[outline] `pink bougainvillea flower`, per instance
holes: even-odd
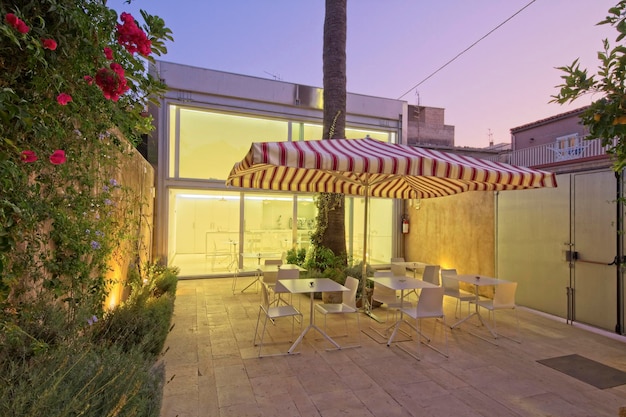
[[[30,28],[25,24],[25,22],[18,18],[15,14],[11,13],[7,13],[5,16],[5,21],[11,26],[19,32],[24,34],[28,32],[29,32]]]
[[[94,81],[93,77],[89,75],[87,75],[83,77],[85,81],[86,81],[88,85],[92,85]]]
[[[123,67],[119,64],[114,62],[107,68],[105,67],[98,70],[95,77],[96,83],[102,91],[105,98],[109,99],[116,102],[119,100],[120,96],[129,90]]]
[[[34,151],[28,150],[23,150],[21,154],[21,158],[22,162],[26,163],[30,163],[34,162],[38,159]]]
[[[65,93],[60,93],[57,97],[57,99],[56,99],[59,104],[64,106],[68,104],[68,103],[72,101],[72,97],[69,94]]]
[[[151,47],[151,42],[144,31],[138,27],[132,15],[128,13],[122,12],[120,18],[123,23],[116,26],[118,43],[123,46],[129,53],[133,54],[137,52],[143,56],[148,56],[152,52]]]
[[[20,19],[14,14],[12,13],[7,13],[5,16],[5,21],[11,26],[15,28],[17,28],[18,23]]]
[[[57,42],[54,40],[49,38],[45,38],[43,39],[42,40],[42,44],[45,49],[48,49],[53,51],[56,50],[57,46]]]
[[[113,60],[113,51],[111,48],[107,47],[104,48],[104,53],[105,57],[109,60]]]
[[[16,29],[21,33],[24,34],[29,32],[30,28],[24,22],[20,20]]]
[[[66,162],[66,158],[65,153],[63,150],[55,150],[49,159],[51,163],[55,165],[59,165],[64,163]]]

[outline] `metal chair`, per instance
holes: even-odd
[[[264,316],[264,321],[259,343],[258,342],[259,349],[258,356],[262,358],[262,348],[268,320],[275,322],[276,319],[284,317],[292,317],[292,337],[293,339],[296,318],[299,317],[299,322],[302,323],[302,313],[294,307],[290,305],[280,306],[270,306],[269,294],[266,285],[261,285],[261,300],[253,342],[254,346],[257,346],[256,339],[257,339],[259,323],[262,315]]]
[[[406,352],[418,360],[421,360],[420,353],[420,347],[422,343],[422,338],[427,339],[425,345],[448,358],[447,332],[445,322],[445,318],[443,310],[443,302],[444,290],[442,286],[436,288],[430,287],[421,289],[420,297],[418,302],[416,308],[403,308],[401,312],[416,320],[414,327],[417,333],[417,355],[416,355],[405,349],[399,344],[398,345]],[[427,318],[441,319],[436,321],[443,328],[445,343],[445,351],[440,350],[431,344],[431,339],[425,336],[422,332],[421,324],[422,320]]]
[[[457,273],[456,269],[441,269],[441,279],[444,290],[444,295],[456,299],[455,312],[455,318],[458,318],[458,312],[459,312],[463,302],[468,302],[468,316],[470,313],[470,302],[475,300],[475,295],[466,291],[460,289],[459,281],[453,278]]]
[[[520,335],[520,326],[515,301],[515,297],[517,286],[517,282],[498,283],[495,287],[494,299],[474,301],[478,306],[489,310],[495,338],[498,338],[496,317],[495,313],[499,310],[512,310],[514,311],[517,324],[517,334],[515,339],[507,336],[501,335],[521,344]]]
[[[316,304],[314,310],[324,315],[324,332],[326,332],[326,319],[329,314],[344,314],[354,313],[357,321],[358,345],[344,346],[341,348],[357,347],[361,347],[361,334],[359,320],[359,311],[356,305],[356,295],[359,284],[359,280],[353,277],[347,277],[344,285],[350,290],[342,292],[342,303],[326,304]],[[349,333],[348,330],[347,317],[344,316],[346,329],[346,337]]]

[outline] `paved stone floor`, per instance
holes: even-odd
[[[522,343],[499,337],[496,345],[474,335],[479,334],[487,336],[486,329],[475,325],[473,319],[453,330],[447,329],[449,359],[422,345],[420,362],[394,344],[390,348],[373,330],[386,328],[363,314],[359,315],[361,332],[357,332],[355,316],[347,317],[349,327],[340,315],[328,318],[328,331],[342,345],[356,344],[360,333],[362,347],[328,351],[332,346],[316,332],[309,332],[295,355],[258,358],[253,339],[259,306],[259,295],[253,286],[243,294],[239,291],[253,279],[240,278],[234,295],[231,286],[232,278],[179,281],[172,328],[166,342],[163,357],[166,367],[166,379],[161,417],[324,416],[430,417],[439,416],[493,416],[502,417],[525,416],[577,417],[588,416],[620,416],[620,407],[626,407],[626,385],[602,390],[540,364],[536,360],[575,353],[626,372],[626,337],[594,332],[522,308],[518,309],[522,332]],[[291,327],[290,319],[283,319],[270,326],[266,335],[267,353],[285,352],[290,347]],[[515,334],[514,317],[509,311],[498,315],[498,329],[504,334]],[[295,295],[292,303],[303,310],[305,326],[309,319],[309,298]],[[446,300],[446,320],[454,321],[454,302]],[[444,347],[443,331],[434,332],[432,344]],[[399,342],[410,351],[416,352],[417,343],[413,341]],[[424,332],[433,333],[433,324],[424,322]],[[373,310],[382,319],[387,318],[384,308]],[[400,334],[399,340],[409,339],[405,334]]]

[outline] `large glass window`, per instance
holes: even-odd
[[[242,159],[249,149],[252,142],[269,141],[285,141],[289,139],[288,129],[289,123],[285,121],[211,112],[197,109],[180,108],[178,124],[178,178],[191,178],[225,180],[234,164]]]
[[[181,268],[181,276],[217,275],[234,272],[237,268],[252,269],[265,259],[281,257],[290,249],[309,248],[311,231],[315,228],[316,209],[313,196],[250,190],[223,191],[223,184],[216,186],[214,182],[204,186],[202,190],[169,189],[168,259],[170,264]],[[169,109],[169,176],[174,179],[225,180],[234,164],[240,161],[248,151],[252,142],[321,139],[323,125],[224,113],[172,105]],[[388,263],[392,250],[391,214],[393,205],[392,200],[370,199],[368,227],[368,259],[371,264]],[[357,262],[362,258],[363,242],[363,198],[346,197],[346,228],[347,250]],[[346,136],[350,138],[370,137],[383,141],[395,141],[395,133],[346,128]]]
[[[200,275],[217,272],[233,271],[236,267],[239,237],[239,227],[240,193],[192,190],[171,190],[169,194],[169,221],[168,246],[170,264],[181,267],[181,275]]]
[[[369,264],[384,264],[389,263],[393,250],[392,245],[392,223],[391,218],[393,211],[393,199],[370,198],[368,211],[367,234],[368,238],[367,245],[367,258]],[[364,221],[365,207],[365,198],[346,198],[346,239],[348,248],[348,252],[353,254],[354,260],[358,261],[363,259],[363,250],[365,242],[365,225]]]

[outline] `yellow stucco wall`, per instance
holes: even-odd
[[[404,259],[440,265],[443,268],[456,268],[459,274],[480,274],[494,277],[495,269],[495,246],[494,197],[493,192],[468,192],[452,196],[421,200],[405,201],[405,212],[409,216],[410,233],[405,236]]]

